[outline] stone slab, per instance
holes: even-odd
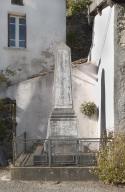
[[[94,175],[93,176],[91,172],[90,174],[90,169],[93,169],[88,167],[87,168],[81,167],[25,167],[19,168],[13,167],[15,168],[11,168],[11,176],[12,180],[29,180],[51,181],[95,181],[99,179]]]

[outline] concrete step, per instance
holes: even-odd
[[[32,161],[33,165],[35,165],[40,164],[38,163],[43,161],[44,163],[44,156],[45,156],[43,152],[44,148],[44,146],[40,144],[38,145],[37,146],[33,154],[32,153],[33,159],[33,163]],[[41,157],[42,155],[42,159]]]
[[[38,144],[40,145],[37,145],[35,150],[33,154],[35,156],[41,155],[43,151],[44,148],[42,144]]]
[[[20,167],[21,166],[25,166],[29,161],[29,159],[31,155],[30,153],[22,153],[16,161],[15,164],[15,166]]]
[[[11,168],[11,178],[14,180],[28,180],[26,181],[34,180],[39,181],[37,180],[44,181],[95,181],[99,179],[94,175],[91,173],[92,169],[92,167],[75,167],[71,166],[73,167],[15,167]]]
[[[26,158],[26,154],[24,153],[20,154],[20,155],[17,159],[15,163],[15,166],[21,166],[21,165],[25,159]]]
[[[30,154],[27,160],[24,165],[25,167],[32,166],[33,166],[33,156],[34,155]]]

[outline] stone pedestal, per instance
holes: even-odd
[[[77,121],[74,111],[71,109],[66,108],[64,109],[54,109],[54,111],[52,113],[51,117],[50,117],[48,126],[49,130],[47,131],[49,131],[49,135],[51,138],[55,138],[59,137],[63,139],[68,138],[77,138]]]

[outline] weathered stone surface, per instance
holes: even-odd
[[[70,48],[68,47],[63,43],[62,43],[57,47],[56,54],[55,68],[54,85],[54,108],[72,108],[73,103],[72,102],[72,95],[71,78],[71,55]]]
[[[72,90],[71,69],[71,55],[70,48],[65,45],[66,44],[61,43],[57,48],[56,53],[55,73],[54,74],[54,101],[52,113],[48,121],[48,138],[53,139],[55,139],[53,152],[55,154],[60,152],[60,150],[63,154],[66,148],[66,153],[73,153],[75,149],[76,143],[72,142],[69,144],[68,140],[64,142],[62,139],[69,138],[76,138],[78,134],[77,131],[77,120],[73,109]],[[58,141],[56,144],[56,139],[60,140],[59,144]]]
[[[82,12],[84,13],[78,13],[74,15],[71,16],[67,16],[67,45],[72,48],[71,49],[72,60],[74,61],[83,58],[87,58],[90,50],[92,39],[92,28],[88,23],[88,19],[87,12]]]
[[[55,73],[54,74],[54,107],[51,116],[49,120],[48,127],[48,137],[55,138],[60,137],[64,138],[65,137],[77,137],[77,122],[75,114],[73,109],[72,90],[71,70],[71,55],[70,48],[65,45],[66,44],[61,43],[57,48],[56,53]]]
[[[115,8],[115,64],[114,62],[115,68],[114,74],[115,73],[114,85],[115,89],[114,91],[115,97],[115,105],[114,107],[115,111],[115,124],[116,130],[123,131],[125,131],[125,26],[124,28],[125,20],[125,4],[121,5],[116,5]]]
[[[50,133],[52,137],[60,136],[64,137],[68,136],[66,137],[73,137],[71,136],[76,137],[77,137],[77,131],[76,127],[77,129],[77,124],[76,119],[64,118],[61,120],[56,119],[58,120],[50,120],[51,133],[50,131]]]
[[[92,175],[89,170],[89,168],[79,167],[51,167],[53,168],[45,167],[29,167],[25,168],[13,168],[11,169],[11,173],[12,179],[19,180],[30,180],[53,181],[84,181],[91,180],[93,181],[98,180],[96,176]]]

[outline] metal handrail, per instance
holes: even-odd
[[[92,157],[93,159],[92,161],[95,161],[95,156],[101,147],[105,145],[107,142],[111,142],[112,140],[113,139],[103,138],[53,138],[48,138],[50,139],[44,138],[38,138],[40,139],[32,138],[27,138],[27,133],[23,134],[21,135],[23,136],[19,136],[14,139],[14,150],[15,150],[13,160],[15,167],[16,165],[16,161],[20,158],[21,154],[24,155],[24,158],[29,160],[33,159],[36,164],[52,166],[52,165],[57,164],[63,165],[64,164],[70,165],[71,164],[78,165],[82,164],[85,159],[85,158]],[[34,155],[35,151],[38,147],[40,148],[42,152],[40,154],[36,155],[37,154]],[[87,161],[91,161],[91,158]],[[33,166],[33,163],[32,165],[29,166]],[[27,164],[28,166],[28,161]]]

